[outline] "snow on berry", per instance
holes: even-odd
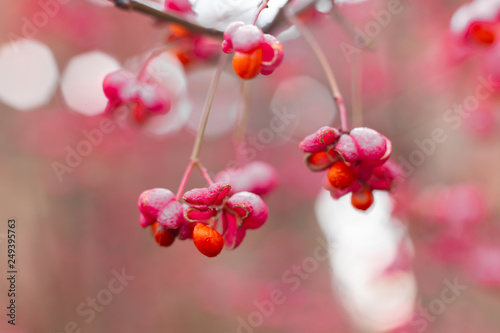
[[[156,242],[161,246],[170,246],[176,237],[181,240],[192,239],[200,252],[207,256],[212,257],[219,254],[224,244],[229,248],[236,248],[242,241],[247,229],[257,229],[264,224],[268,216],[268,210],[267,206],[260,196],[254,193],[243,191],[234,193],[228,183],[219,182],[213,184],[206,188],[195,188],[184,193],[183,199],[185,203],[181,203],[177,200],[172,192],[166,189],[156,188],[145,191],[139,196],[138,205],[140,213],[139,222],[142,227],[152,226],[152,231]],[[257,164],[254,169],[259,167],[267,172],[268,165],[261,165]],[[263,187],[267,189],[271,186],[267,184]]]
[[[273,36],[268,34],[264,34],[261,29],[254,25],[248,24],[241,22],[232,22],[226,29],[224,33],[224,39],[221,46],[224,53],[235,53],[233,57],[233,66],[235,73],[243,79],[251,79],[255,77],[259,74],[270,75],[282,62],[284,55],[283,47],[279,40]]]
[[[328,170],[323,186],[330,191],[333,198],[337,199],[348,193],[352,193],[352,205],[361,210],[367,210],[373,202],[372,190],[391,190],[394,181],[403,174],[398,166],[388,160],[392,151],[392,144],[387,138],[376,131],[365,127],[355,128],[348,133],[343,133],[337,129],[325,126],[300,141],[299,148],[307,154],[305,158],[306,165],[313,171],[319,171]]]
[[[227,208],[224,215],[223,224],[226,246],[233,249],[239,246],[244,237],[247,230],[260,228],[265,222],[268,216],[268,210],[267,206],[260,196],[249,192],[239,192],[232,196],[227,203]]]
[[[199,188],[193,189],[189,191],[184,194],[183,198],[187,203],[192,205],[213,207],[216,206],[221,206],[231,190],[231,186],[228,184],[220,183],[216,183],[211,185],[207,188]]]
[[[142,213],[139,219],[141,227],[146,227],[156,222],[165,227],[166,228],[173,229],[177,228],[181,225],[183,217],[182,212],[182,207],[180,202],[176,200],[174,194],[167,189],[155,188],[150,190],[145,191],[139,196],[138,205],[139,211]]]
[[[362,164],[373,167],[384,164],[388,159],[392,151],[392,146],[389,140],[379,133],[372,129],[366,128],[355,128],[348,133],[341,133],[336,129],[328,127],[322,127],[317,131],[303,139],[299,145],[299,149],[307,153],[306,158],[306,163],[312,171],[320,171],[329,167],[339,160],[355,164]]]

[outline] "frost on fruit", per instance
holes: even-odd
[[[181,204],[176,200],[172,192],[166,189],[157,188],[145,191],[139,196],[138,207],[141,214],[139,221],[142,227],[146,227],[156,222],[165,227],[171,229],[176,229],[181,225],[183,217]]]
[[[273,36],[268,34],[264,34],[261,29],[254,25],[241,22],[232,22],[226,29],[224,33],[224,39],[221,46],[224,53],[235,53],[233,57],[233,66],[235,73],[243,79],[251,79],[255,77],[259,74],[270,75],[282,62],[284,55],[283,47],[279,40]]]
[[[388,160],[392,151],[392,144],[387,138],[373,129],[362,127],[352,129],[349,133],[343,133],[335,128],[323,127],[301,140],[299,147],[306,154],[305,161],[307,166],[314,172],[328,170],[323,186],[330,191],[332,198],[337,199],[349,193],[353,193],[353,206],[361,210],[366,210],[371,206],[373,199],[372,190],[390,190],[395,180],[403,174],[398,166]]]
[[[306,162],[312,171],[320,171],[329,167],[341,158],[344,161],[358,165],[363,164],[373,166],[381,165],[389,158],[391,151],[391,144],[389,140],[379,133],[369,128],[355,128],[348,133],[340,134],[339,130],[328,127],[322,127],[317,131],[303,139],[299,145],[299,149],[307,153],[306,158]],[[318,164],[322,164],[320,169]]]
[[[244,191],[234,192],[228,183],[219,182],[204,188],[196,188],[185,192],[182,198],[184,203],[179,202],[170,190],[158,188],[145,191],[139,196],[138,205],[140,213],[139,222],[142,227],[152,226],[155,239],[161,246],[168,246],[172,243],[171,236],[181,240],[192,239],[200,252],[210,257],[218,254],[225,243],[228,248],[236,248],[242,241],[247,229],[257,229],[264,224],[268,216],[268,210],[267,206],[260,196],[254,193]],[[221,241],[216,240],[220,237]]]
[[[216,183],[211,185],[207,188],[201,188],[193,189],[189,191],[184,194],[183,199],[189,204],[197,206],[221,206],[231,190],[231,186],[228,184],[220,183]]]

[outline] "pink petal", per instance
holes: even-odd
[[[380,160],[385,154],[387,150],[387,139],[375,130],[364,127],[359,128],[355,128],[350,132],[350,136],[353,138],[357,145],[359,155],[359,159],[364,160],[373,161]]]
[[[156,220],[155,219],[151,217],[141,213],[139,217],[139,222],[140,226],[144,228],[145,227],[149,226],[156,222]]]
[[[143,82],[136,81],[132,81],[123,88],[120,95],[123,100],[127,102],[131,102],[133,101],[142,103],[146,109],[158,113],[162,114],[167,113],[170,109],[171,103],[166,93],[163,89],[158,86]]]
[[[234,52],[233,45],[232,47],[232,42],[229,40],[224,40],[221,45],[222,51],[227,54]]]
[[[190,2],[187,0],[166,0],[165,3],[165,9],[167,10],[171,10],[180,12],[186,14],[194,14]]]
[[[178,228],[181,224],[183,220],[183,215],[182,204],[178,201],[174,200],[169,203],[160,213],[157,220],[158,223],[163,226],[170,229],[174,229]]]
[[[351,136],[346,134],[342,134],[337,143],[335,147],[335,151],[336,151],[343,157],[345,161],[352,163],[359,161],[359,155],[358,148],[355,141]]]
[[[185,193],[183,198],[187,203],[195,205],[218,206],[222,205],[223,201],[229,194],[231,190],[231,185],[224,183],[216,183],[206,188],[199,188],[193,189]]]
[[[309,135],[301,141],[299,145],[299,149],[307,153],[313,153],[325,151],[327,150],[328,146],[335,144],[340,137],[340,133],[337,129],[325,126],[321,128],[314,133]]]
[[[232,215],[224,211],[222,219],[223,221],[223,232],[226,248],[234,249],[240,245],[242,241],[245,236],[245,229],[238,227],[237,219]]]
[[[134,80],[133,74],[123,69],[119,70],[111,73],[106,76],[103,82],[103,90],[105,95],[111,102],[116,101],[120,101],[121,103],[120,92],[124,86],[130,82]]]
[[[372,176],[369,181],[369,185],[370,185],[372,189],[385,190],[389,190],[392,188],[394,181],[398,178],[404,176],[401,167],[397,164],[391,161],[387,161],[386,163],[381,166],[377,167],[373,169]]]
[[[261,74],[266,75],[270,75],[281,63],[283,61],[284,53],[282,44],[273,36],[268,34],[264,34],[264,42],[261,43],[261,49],[263,52],[263,57],[261,70]]]
[[[215,198],[213,204],[213,205],[218,206],[222,205],[224,200],[229,194],[231,190],[231,186],[229,184],[225,183],[214,183],[216,184],[212,184],[209,188],[210,191],[213,191]]]
[[[243,224],[242,228],[247,229],[255,229],[260,227],[264,224],[267,219],[268,215],[268,210],[267,206],[260,196],[253,193],[247,192],[240,192],[233,195],[227,202],[227,206],[231,209],[243,219]]]
[[[191,222],[198,221],[206,221],[213,217],[217,215],[217,210],[209,208],[210,207],[204,206],[193,206],[189,207],[184,210],[184,215],[185,219]]]
[[[164,209],[171,201],[175,200],[175,195],[170,191],[166,189],[160,188],[155,188],[142,192],[138,200],[138,208],[140,212],[152,218],[157,218],[160,211]]]

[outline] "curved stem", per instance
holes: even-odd
[[[346,132],[349,130],[347,120],[345,106],[342,95],[341,94],[336,79],[324,53],[319,45],[319,44],[310,31],[294,14],[288,11],[287,16],[290,22],[294,24],[312,49],[326,74],[331,90],[332,95],[335,103],[336,103],[339,112],[341,123],[341,127],[342,131]]]
[[[199,156],[202,143],[204,135],[208,121],[215,94],[222,71],[228,59],[229,59],[227,55],[224,54],[220,56],[219,62],[211,82],[208,93],[206,98],[203,112],[202,117],[195,142],[192,152],[191,157],[191,161],[197,161]]]
[[[228,57],[225,55],[221,55],[216,71],[211,82],[205,103],[201,121],[193,148],[189,163],[186,169],[176,194],[176,200],[180,200],[192,171],[195,165],[199,168],[203,176],[210,186],[213,182],[207,171],[200,163],[198,159],[201,147],[211,108],[217,87],[221,74]]]
[[[352,113],[353,117],[352,122],[353,127],[358,127],[362,125],[363,118],[362,111],[362,102],[361,97],[362,79],[361,54],[354,54],[354,60],[351,66],[352,82],[351,88],[352,102]]]
[[[137,76],[138,81],[142,81],[147,73],[149,64],[155,59],[165,52],[169,50],[170,46],[168,47],[163,47],[152,52],[148,58],[146,59],[141,68]]]
[[[248,120],[248,116],[249,112],[252,83],[252,81],[246,80],[242,80],[241,87],[241,94],[240,105],[239,105],[237,118],[236,127],[234,135],[234,140],[236,151],[235,153],[237,162],[242,166],[246,162],[241,155],[238,148],[240,143],[244,141]]]
[[[339,24],[349,35],[353,40],[354,40],[357,35],[353,25],[339,9],[337,4],[335,4],[335,0],[332,0],[332,7],[330,12],[332,16]],[[370,38],[368,42],[364,47],[365,48],[371,51],[375,50],[374,40]]]
[[[196,164],[200,171],[203,177],[206,181],[209,184],[207,185],[212,185],[214,182],[210,176],[206,168],[205,168],[200,162],[196,163]]]
[[[254,20],[253,25],[256,25],[256,23],[261,12],[266,8],[267,8],[268,4],[268,0],[262,0],[262,1],[259,7]]]
[[[196,162],[190,161],[186,169],[180,184],[178,190],[176,194],[176,200],[179,201],[180,201],[181,198],[188,181],[190,175]]]

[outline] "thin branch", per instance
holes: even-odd
[[[335,2],[336,1],[332,0],[332,7],[330,12],[332,16],[339,24],[349,35],[353,40],[356,38],[357,34],[353,25],[345,16],[335,3]],[[367,49],[371,51],[375,50],[374,40],[370,38],[368,44],[364,47]]]
[[[352,108],[352,126],[357,127],[361,126],[363,121],[361,92],[362,88],[362,54],[355,54],[353,63],[351,65],[351,74],[352,78],[351,82]]]
[[[177,24],[196,33],[198,33],[215,37],[222,38],[223,36],[223,31],[203,27],[195,23],[188,21],[181,17],[164,11],[157,6],[153,6],[153,4],[147,4],[138,0],[112,0],[117,7],[126,10],[132,11],[136,11],[153,17],[160,20],[168,22]]]
[[[268,24],[261,29],[266,33],[271,33],[274,31],[285,22],[287,22],[286,13],[288,9],[289,12],[288,3],[281,7],[278,11],[273,20]],[[317,1],[315,0],[308,3],[297,9],[292,12],[294,16],[299,16],[303,14],[308,11],[313,9]]]
[[[191,161],[198,161],[198,160],[205,131],[208,121],[215,94],[219,81],[222,71],[229,58],[227,55],[224,54],[220,56],[219,63],[213,76],[205,102],[202,117],[193,148],[191,156]]]
[[[253,24],[256,25],[258,18],[261,12],[268,7],[268,1],[270,0],[262,0],[260,5],[255,16],[255,18]]]
[[[190,161],[186,169],[176,194],[176,200],[179,201],[181,199],[186,186],[189,178],[193,169],[193,168],[197,162],[193,161]]]
[[[156,4],[150,3],[146,3],[140,0],[111,0],[115,5],[115,6],[124,10],[135,11],[148,15],[158,20],[177,24],[193,32],[222,39],[224,31],[203,27],[195,23],[189,21],[181,17],[165,11],[161,7]],[[266,33],[270,33],[286,22],[286,18],[284,14],[285,8],[289,6],[286,3],[278,12],[272,21],[261,29]],[[300,15],[309,10],[315,5],[316,0],[314,0],[294,11],[294,15]]]
[[[326,75],[330,86],[333,99],[337,106],[340,117],[342,131],[347,132],[349,130],[348,126],[345,106],[342,95],[339,88],[331,67],[328,62],[327,58],[313,34],[310,31],[300,20],[291,13],[287,13],[287,17],[291,23],[295,25],[297,29],[302,35],[311,48],[313,52],[316,56]]]

